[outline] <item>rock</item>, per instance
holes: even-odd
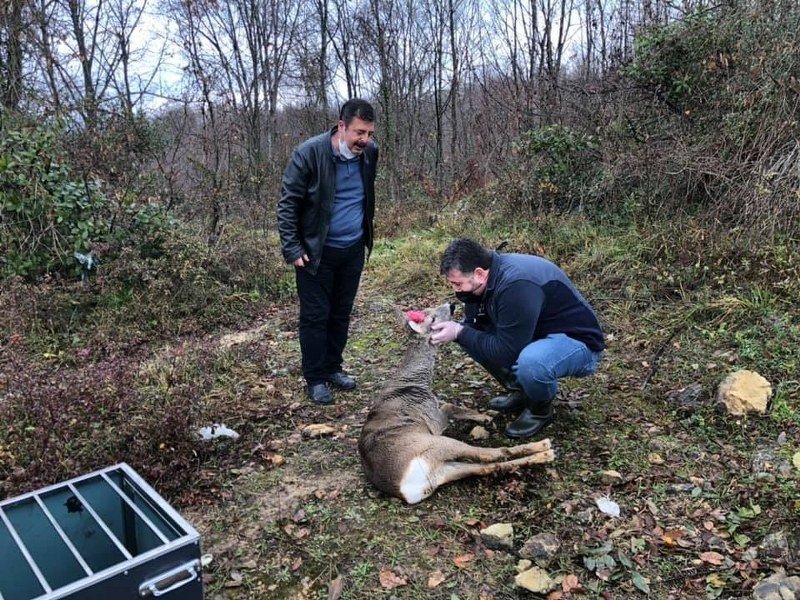
[[[681,416],[685,417],[694,413],[703,400],[703,389],[700,383],[695,383],[670,393],[668,397],[674,405],[677,413]]]
[[[796,576],[788,577],[784,570],[779,570],[775,574],[760,582],[754,588],[752,598],[759,600],[797,600],[800,596],[800,577]]]
[[[755,451],[751,460],[751,470],[761,479],[774,480],[774,474],[777,473],[783,477],[787,477],[791,476],[792,465],[789,462],[776,454],[776,451],[768,448],[763,448]]]
[[[600,477],[602,483],[608,485],[614,485],[622,483],[623,479],[621,474],[614,470],[609,470],[601,472]]]
[[[533,567],[515,576],[515,583],[517,587],[520,587],[535,593],[541,594],[545,594],[554,589],[558,584],[550,577],[546,571],[538,567]]]
[[[719,386],[717,394],[718,401],[729,414],[739,416],[751,413],[764,414],[769,400],[772,394],[772,389],[770,383],[755,371],[741,370],[727,376]]]
[[[329,425],[325,424],[310,424],[303,428],[302,432],[305,436],[313,438],[331,435],[335,433],[335,428]]]
[[[533,560],[539,567],[546,567],[552,562],[560,547],[560,543],[558,539],[555,535],[548,533],[541,533],[527,540],[523,545],[519,552],[521,558]]]
[[[521,573],[532,567],[533,565],[532,561],[527,559],[522,559],[524,560],[519,560],[516,566],[517,573]]]
[[[484,440],[489,438],[489,432],[482,426],[478,425],[471,430],[469,434],[472,439],[477,440]]]
[[[773,559],[777,559],[788,558],[790,551],[789,542],[786,534],[782,531],[778,531],[767,535],[763,540],[759,546],[767,556]]]
[[[513,549],[513,525],[505,523],[494,524],[480,531],[481,538],[486,546],[493,549],[504,550],[509,550]]]

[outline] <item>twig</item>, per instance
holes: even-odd
[[[686,328],[685,323],[673,331],[661,345],[652,357],[650,370],[648,372],[640,388],[644,390],[650,380],[656,373],[658,366],[658,361],[668,346],[668,345],[675,336]]]

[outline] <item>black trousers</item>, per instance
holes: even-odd
[[[314,275],[304,268],[295,267],[297,289],[300,305],[299,336],[302,358],[302,372],[309,386],[327,381],[329,375],[342,370],[342,354],[347,342],[350,318],[365,259],[365,248],[362,241],[350,247],[342,249],[325,247],[318,270]]]

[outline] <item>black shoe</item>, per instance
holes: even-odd
[[[515,439],[522,439],[531,437],[537,434],[541,431],[553,421],[552,403],[544,403],[544,406],[539,406],[537,412],[542,414],[535,415],[529,408],[524,409],[518,418],[507,426],[505,432],[506,436]]]
[[[356,388],[356,382],[353,378],[348,376],[343,372],[339,371],[339,372],[332,374],[328,376],[328,383],[337,388],[344,390],[352,390]]]
[[[496,410],[502,412],[517,412],[521,410],[525,407],[525,399],[521,392],[517,390],[512,390],[506,395],[502,395],[491,399],[487,405],[489,409]]]
[[[307,389],[307,395],[313,402],[322,405],[329,405],[334,403],[334,399],[326,383],[318,383],[320,384],[309,385]]]

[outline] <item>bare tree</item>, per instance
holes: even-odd
[[[9,0],[0,10],[0,48],[5,48],[5,52],[0,55],[0,104],[10,109],[18,108],[22,96],[23,60],[23,35],[26,25],[23,16],[23,10],[26,0]]]

